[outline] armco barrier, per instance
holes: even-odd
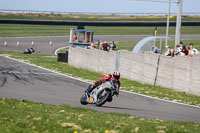
[[[166,22],[77,22],[61,21],[46,21],[28,20],[0,20],[0,24],[24,24],[41,25],[62,25],[79,26],[107,26],[111,27],[112,26],[151,26],[156,27],[154,26],[166,27]],[[182,22],[182,26],[200,26],[200,22]],[[176,26],[176,22],[170,22],[169,26]]]
[[[192,57],[188,57],[178,56],[171,58],[172,57],[161,56],[157,54],[148,53],[142,54],[133,53],[129,51],[123,50],[117,51],[120,53],[118,62],[116,58],[118,53],[114,51],[110,52],[106,52],[101,50],[94,49],[74,48],[70,47],[69,50],[68,62],[72,65],[78,67],[88,69],[94,71],[100,72],[105,74],[108,73],[112,73],[115,69],[117,61],[119,64],[119,70],[121,74],[121,77],[141,82],[147,83],[153,85],[157,85],[169,88],[172,88],[176,90],[194,94],[200,95],[200,54]]]

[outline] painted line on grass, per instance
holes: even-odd
[[[1,56],[5,57],[6,58],[20,62],[28,65],[32,66],[48,71],[55,73],[59,75],[63,75],[62,76],[77,80],[82,81],[80,82],[90,83],[91,85],[91,80],[90,82],[86,80],[76,77],[72,77],[72,76],[60,73],[46,68],[32,64],[19,60],[6,56],[2,55],[0,55]],[[198,108],[200,109],[200,106],[191,105],[178,102],[174,101],[170,101],[168,100],[162,99],[155,97],[149,96],[142,94],[137,93],[124,90],[119,90],[126,93],[128,93],[133,94],[145,97],[153,99],[167,102],[177,104],[191,107]]]

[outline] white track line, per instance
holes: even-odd
[[[155,97],[149,96],[142,94],[134,92],[127,91],[125,90],[121,90],[121,91],[134,94],[137,95],[149,98],[162,101],[173,103],[182,105],[187,106],[198,108],[200,109],[200,106],[191,105],[178,102],[174,101],[170,101],[168,100],[162,99]]]
[[[56,37],[60,38],[65,37],[70,37],[68,36],[30,36],[26,37],[0,37],[0,39],[7,38],[51,38]]]
[[[83,79],[74,77],[64,74],[58,72],[45,68],[44,68],[40,66],[36,66],[36,65],[21,61],[22,60],[18,60],[7,56],[1,55],[0,56],[1,56],[5,57],[9,59],[17,61],[28,65],[32,66],[48,71],[55,73],[59,75],[60,75],[70,78],[81,81],[87,83],[92,83],[88,81]],[[120,91],[128,93],[137,95],[153,99],[167,102],[177,104],[191,107],[198,108],[200,109],[200,106],[191,105],[177,102],[175,101],[171,101],[158,98],[145,95],[137,93],[124,90],[120,90]]]
[[[65,46],[57,49],[56,50],[54,54],[57,55],[57,52],[62,49],[67,48],[70,46]]]

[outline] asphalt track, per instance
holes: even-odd
[[[200,123],[200,108],[183,105],[150,98],[121,91],[119,97],[114,97],[113,102],[107,103],[101,107],[97,107],[94,105],[89,105],[85,106],[80,104],[79,100],[85,89],[89,85],[87,83],[61,75],[39,68],[6,58],[7,57],[0,56],[0,97],[4,97],[22,99],[26,99],[34,101],[57,105],[64,104],[68,104],[74,107],[85,107],[105,112],[113,112],[126,113],[132,115],[143,117],[159,119],[167,120],[184,121],[188,121]]]
[[[6,37],[0,37],[0,50],[3,51],[12,51],[23,52],[25,48],[29,48],[32,47],[32,41],[34,41],[34,48],[36,51],[36,53],[47,54],[54,54],[55,50],[61,47],[63,47],[69,45],[69,36],[54,37],[54,36],[52,37],[10,37],[4,38]],[[94,40],[97,41],[97,40],[106,41],[113,41],[111,40],[118,41],[134,41],[143,39],[143,38],[148,36],[146,35],[107,35],[103,35],[101,36],[94,36]],[[200,35],[181,35],[181,39],[186,40],[198,40],[200,39]],[[174,40],[174,36],[169,35],[170,39]],[[16,45],[18,40],[20,44],[20,45],[18,48]],[[4,47],[4,42],[7,41],[7,47]],[[52,46],[49,46],[50,41],[54,42]]]
[[[105,112],[115,112],[124,113],[141,117],[167,120],[195,122],[200,123],[200,108],[196,107],[179,104],[151,98],[135,94],[124,92],[121,91],[119,97],[114,97],[113,102],[107,103],[101,107],[97,107],[94,105],[89,105],[85,106],[80,104],[79,100],[85,89],[88,85],[88,83],[55,73],[33,66],[1,56],[0,57],[0,97],[4,97],[22,99],[26,99],[34,101],[57,105],[64,104],[68,104],[74,107],[83,107]],[[62,39],[65,44],[61,43],[57,43],[53,46],[49,46],[48,42],[53,37],[39,37],[36,38],[41,45],[37,47],[38,53],[45,53],[48,48],[52,50],[46,53],[48,54],[54,54],[55,49],[66,45],[67,38],[63,37],[54,37],[61,41]],[[20,46],[21,47],[16,47],[16,43],[14,41],[17,38],[7,38],[11,42],[7,47],[0,46],[0,50],[4,50],[19,51],[31,44],[25,43]],[[18,38],[25,42],[32,41],[33,38]],[[109,40],[114,40],[115,38],[108,37],[111,39]],[[109,36],[101,36],[106,38]],[[43,39],[43,43],[39,42]],[[6,38],[0,39],[0,40],[1,41]],[[119,36],[115,37],[119,39]],[[13,40],[13,46],[11,40]],[[59,46],[55,45],[59,44]],[[44,46],[42,45],[47,44]]]

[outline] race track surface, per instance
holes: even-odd
[[[81,105],[79,101],[81,96],[88,84],[81,81],[70,78],[66,76],[61,75],[36,67],[13,60],[2,56],[0,56],[0,97],[14,98],[21,99],[26,99],[34,101],[57,105],[64,104],[68,104],[74,107],[80,107],[89,108],[100,111],[107,112],[115,112],[124,113],[137,116],[151,118],[156,118],[165,120],[186,121],[195,122],[200,123],[200,108],[183,105],[164,101],[162,100],[158,100],[121,91],[119,97],[114,97],[113,102],[107,103],[101,107],[97,107],[94,105]]]
[[[60,36],[62,37],[10,37],[4,38],[6,37],[0,37],[0,50],[3,51],[12,51],[23,52],[25,48],[29,48],[32,47],[32,41],[34,41],[34,45],[33,47],[36,51],[36,53],[47,54],[54,54],[55,50],[61,47],[68,46],[69,44],[69,36],[63,36],[65,37]],[[118,41],[134,41],[143,39],[143,38],[148,36],[146,35],[105,35],[99,36],[101,35],[94,36],[94,41],[101,40],[102,42],[107,41],[113,41],[111,40]],[[181,39],[185,39],[198,40],[200,39],[200,35],[181,35]],[[171,40],[174,40],[174,36],[171,35],[169,36]],[[16,45],[18,40],[20,44],[20,45],[18,48]],[[4,47],[4,42],[7,41],[7,47]],[[49,46],[50,42],[51,41],[53,42],[52,46]]]

